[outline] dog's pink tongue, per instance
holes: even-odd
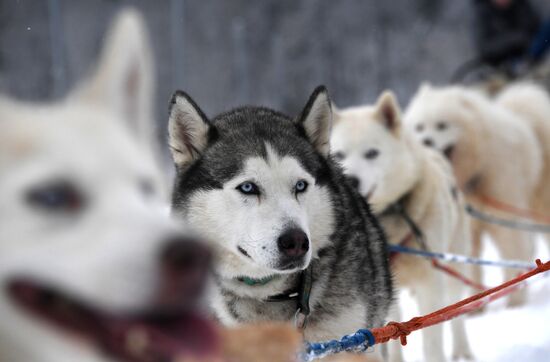
[[[181,358],[189,357],[194,360],[208,359],[220,354],[219,337],[213,325],[201,317],[191,314],[171,320],[154,321],[127,319],[112,319],[106,320],[106,336],[103,340],[103,346],[108,354],[115,356],[124,361],[133,362],[147,362],[174,361]]]

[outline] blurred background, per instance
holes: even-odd
[[[341,107],[373,101],[380,91],[389,87],[396,92],[402,104],[406,104],[421,81],[446,84],[459,66],[475,55],[474,22],[474,0],[453,1],[433,0],[343,0],[337,1],[297,0],[166,0],[162,1],[82,0],[0,0],[0,91],[25,100],[49,100],[62,97],[75,82],[83,77],[97,58],[103,36],[111,19],[121,6],[131,4],[143,11],[147,21],[155,50],[157,74],[156,112],[160,128],[164,130],[168,100],[175,88],[183,89],[192,95],[209,116],[232,107],[245,104],[259,104],[274,107],[291,114],[299,110],[314,87],[322,83],[327,85],[337,105]],[[550,15],[550,0],[531,0],[538,14]]]
[[[530,0],[532,14],[523,14],[509,10],[505,21],[485,15],[482,6],[491,3],[526,3],[521,0],[214,0],[0,0],[0,92],[26,101],[48,101],[60,99],[94,68],[105,34],[113,18],[123,6],[133,5],[145,16],[155,55],[156,77],[155,110],[159,135],[164,136],[166,132],[168,102],[175,89],[182,89],[189,93],[209,116],[245,104],[266,105],[292,115],[300,111],[314,87],[320,84],[327,85],[335,103],[341,107],[373,102],[384,89],[393,89],[404,108],[420,84],[425,81],[440,84],[448,84],[458,70],[481,55],[480,44],[488,45],[485,50],[503,50],[502,54],[488,51],[485,60],[516,76],[525,71],[524,54],[538,28],[532,20],[533,16],[550,26],[550,0]],[[506,311],[503,304],[497,305],[497,313],[473,319],[468,326],[473,346],[482,361],[546,361],[550,351],[548,326],[539,321],[548,315],[548,286],[535,289],[533,303],[521,310]],[[414,337],[407,351],[416,361],[421,358],[421,338]],[[510,344],[510,325],[533,332],[514,335],[514,343]],[[490,275],[489,284],[496,284],[502,280],[498,270]],[[495,248],[487,253],[487,259],[499,258]],[[502,333],[487,341],[488,331]],[[516,25],[518,33],[503,34]],[[499,35],[504,35],[508,44],[500,43]],[[547,84],[550,88],[550,70]],[[549,254],[539,254],[544,259]]]

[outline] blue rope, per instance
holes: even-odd
[[[510,260],[505,260],[497,261],[480,259],[461,255],[446,253],[431,252],[399,245],[390,245],[389,248],[390,252],[409,254],[422,257],[439,259],[450,262],[462,263],[479,265],[492,266],[529,270],[537,266],[533,264],[525,262]]]
[[[306,342],[305,347],[305,351],[301,359],[307,362],[330,355],[345,351],[348,352],[365,352],[370,347],[374,346],[375,342],[374,334],[368,329],[361,329],[354,333],[343,337],[339,340],[332,340],[327,342],[315,343]]]

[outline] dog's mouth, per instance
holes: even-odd
[[[176,311],[151,309],[142,313],[114,314],[93,306],[55,289],[25,278],[11,280],[8,286],[8,293],[17,305],[33,315],[77,336],[89,342],[111,357],[124,362],[150,362],[171,361],[181,358],[194,358],[199,360],[218,353],[217,335],[213,326],[206,320],[189,310]]]
[[[306,266],[306,262],[305,258],[302,259],[286,261],[281,261],[277,266],[276,270],[283,272],[293,271],[299,269],[305,269],[307,265]]]
[[[444,148],[443,153],[448,160],[451,162],[454,151],[455,146],[451,144]]]

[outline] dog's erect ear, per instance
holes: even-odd
[[[317,151],[321,153],[325,156],[328,156],[330,149],[329,143],[332,124],[332,114],[331,103],[327,89],[323,86],[319,86],[314,90],[301,114],[297,119],[297,122],[303,127],[307,137]]]
[[[401,110],[394,94],[392,91],[386,90],[379,97],[376,103],[375,108],[375,118],[379,121],[390,131],[395,134],[399,133],[401,126]]]
[[[342,121],[342,118],[340,110],[333,101],[331,104],[332,116],[332,125],[335,126]]]
[[[139,137],[150,143],[154,140],[153,104],[154,82],[154,72],[152,52],[146,26],[142,15],[136,10],[132,8],[125,8],[117,15],[106,35],[104,44],[99,59],[97,67],[90,77],[84,80],[69,96],[86,102],[113,110],[130,128]]]
[[[176,91],[172,97],[169,112],[169,122],[168,126],[169,136],[169,145],[174,162],[178,168],[183,168],[189,165],[193,161],[197,159],[206,147],[211,127],[209,121],[201,110],[191,98],[184,92],[180,91]]]
[[[428,92],[432,90],[432,86],[431,83],[427,82],[422,82],[419,88],[418,93],[424,95],[428,93]]]

